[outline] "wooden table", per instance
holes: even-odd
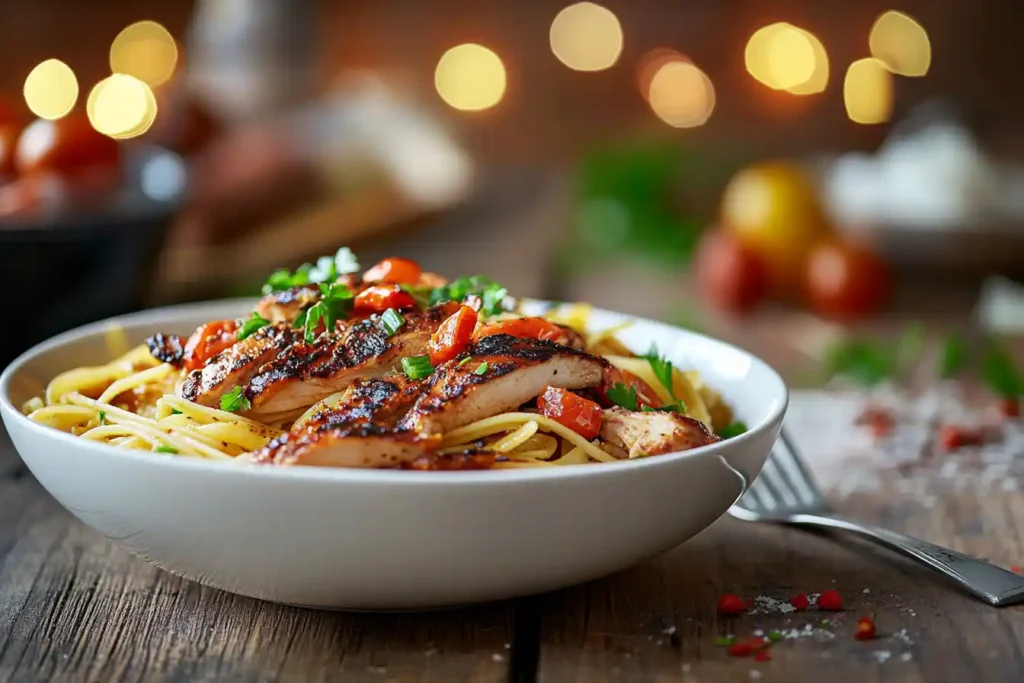
[[[345,614],[285,607],[227,594],[173,576],[127,554],[72,518],[32,479],[5,439],[0,444],[0,681],[331,681],[631,681],[734,682],[757,680],[789,683],[1019,681],[1024,678],[1024,607],[995,610],[956,592],[925,571],[856,541],[722,519],[681,547],[608,578],[551,594],[460,610],[415,614]],[[822,394],[805,394],[794,398],[790,427],[824,481],[842,483],[837,471],[875,472],[877,481],[831,489],[838,507],[862,519],[902,530],[1006,566],[1024,564],[1024,505],[1013,457],[1024,437],[1007,440],[1002,451],[942,458],[926,445],[900,447],[913,456],[903,463],[883,455],[891,446],[870,444],[852,423],[857,403]],[[799,592],[813,593],[838,589],[846,599],[844,612],[760,613],[727,618],[717,615],[716,602],[721,593],[785,600]],[[771,647],[771,662],[731,657],[716,641],[727,634],[743,638],[775,629],[786,638]],[[852,638],[860,616],[873,616],[879,628],[879,639],[863,643]],[[799,352],[759,348],[784,365]]]

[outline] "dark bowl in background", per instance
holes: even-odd
[[[5,292],[8,304],[4,313],[4,334],[0,335],[0,367],[34,344],[79,325],[142,308],[156,272],[160,252],[183,199],[187,182],[185,162],[177,155],[160,147],[133,146],[123,149],[121,185],[110,190],[100,201],[90,201],[86,204],[46,207],[30,215],[0,219],[0,291]]]

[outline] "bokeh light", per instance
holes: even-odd
[[[87,99],[86,111],[91,124],[97,131],[116,139],[127,139],[139,136],[147,132],[154,122],[157,112],[156,99],[151,89],[145,82],[126,74],[114,74],[94,86]]]
[[[154,87],[162,84],[169,80],[173,74],[178,60],[178,50],[176,42],[168,31],[158,23],[146,20],[132,24],[122,30],[116,37],[110,47],[109,59],[112,72],[130,75]]]
[[[27,106],[38,117],[51,120],[58,119],[70,112],[78,99],[79,87],[74,72],[62,61],[55,59],[49,59],[34,67],[26,78],[23,90],[24,98]]]
[[[637,69],[636,78],[637,87],[644,100],[649,101],[649,93],[652,80],[661,67],[671,62],[687,62],[691,61],[688,57],[677,50],[667,47],[659,47],[649,51],[640,58]]]
[[[648,100],[655,114],[667,124],[677,128],[687,128],[699,126],[705,123],[712,114],[715,104],[715,91],[713,85],[707,75],[691,62],[678,60],[664,63],[654,75],[651,81],[648,96]]]
[[[785,22],[778,22],[758,29],[747,42],[744,55],[745,65],[750,75],[763,84],[775,90],[784,90],[793,94],[804,95],[823,91],[827,85],[829,73],[828,58],[823,46],[814,35],[805,30]]]
[[[873,58],[865,58],[852,63],[847,71],[844,83],[844,101],[849,120],[862,124],[875,124],[887,122],[892,115],[893,101],[893,77],[880,60]]]
[[[931,59],[931,45],[926,31],[920,24],[908,15],[895,11],[888,11],[879,16],[871,30],[869,38],[869,45],[872,56],[879,60],[892,72],[905,76],[918,77],[926,75],[930,67]]]
[[[551,24],[549,37],[552,51],[561,62],[572,69],[580,71],[599,71],[611,67],[618,59],[623,49],[623,32],[616,15],[606,8],[591,2],[581,2],[566,7],[558,13]]]
[[[435,86],[440,97],[453,108],[466,111],[477,111],[487,109],[497,104],[503,97],[506,87],[506,74],[504,66],[498,55],[491,50],[478,44],[469,43],[459,45],[450,49],[441,56],[435,71]]]

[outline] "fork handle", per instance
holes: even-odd
[[[796,514],[786,517],[783,523],[833,529],[838,529],[855,533],[897,552],[916,560],[941,573],[969,592],[994,606],[1003,606],[1024,601],[1024,577],[953,550],[902,534],[873,526],[858,523],[833,515]]]

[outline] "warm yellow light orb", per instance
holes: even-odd
[[[817,37],[805,30],[797,28],[807,39],[813,50],[813,71],[807,80],[797,85],[787,88],[787,92],[797,95],[809,95],[823,92],[827,86],[830,74],[830,68],[828,56],[823,45]]]
[[[655,114],[667,124],[677,128],[689,128],[703,125],[712,114],[715,104],[715,90],[709,78],[700,69],[690,62],[678,60],[667,62],[660,67],[651,80],[648,96],[648,100]]]
[[[881,61],[873,58],[866,58],[853,62],[847,71],[844,83],[844,99],[846,110],[850,120],[862,124],[875,124],[887,122],[892,115],[893,99],[893,77]]]
[[[908,15],[895,11],[888,11],[879,16],[871,30],[869,38],[869,45],[872,56],[881,61],[891,72],[905,76],[920,77],[928,73],[931,61],[931,47],[927,33],[921,25]]]
[[[621,26],[615,14],[603,6],[590,2],[581,2],[566,7],[557,14],[551,25],[549,34],[551,48],[556,57],[569,68],[580,71],[599,71],[611,67],[618,59],[623,49],[623,34]]]
[[[153,21],[141,21],[130,25],[121,31],[111,44],[109,56],[110,66],[113,73],[121,73],[130,75],[154,87],[168,81],[174,73],[178,58],[177,45],[170,33],[161,25]]]
[[[467,43],[451,48],[440,58],[435,71],[435,86],[438,93],[444,101],[455,109],[467,111],[475,111],[487,109],[497,104],[503,97],[506,87],[506,74],[504,66],[498,55],[488,48],[477,44]]]
[[[34,67],[26,78],[23,89],[24,98],[27,106],[38,117],[51,120],[58,119],[70,112],[78,99],[79,87],[74,72],[62,61],[55,59],[49,59]]]
[[[744,55],[745,66],[749,74],[763,84],[775,90],[785,90],[793,94],[804,95],[823,91],[827,84],[829,72],[828,59],[823,46],[814,35],[805,30],[785,22],[778,22],[758,29],[748,40]]]
[[[805,33],[792,26],[787,26],[783,29],[775,33],[768,47],[767,66],[775,88],[780,89],[789,89],[807,82],[813,76],[815,55],[813,46]]]
[[[88,117],[93,127],[99,132],[117,139],[127,139],[144,134],[153,124],[157,111],[156,99],[151,89],[145,82],[126,74],[114,74],[96,84],[88,97],[86,109]]]

